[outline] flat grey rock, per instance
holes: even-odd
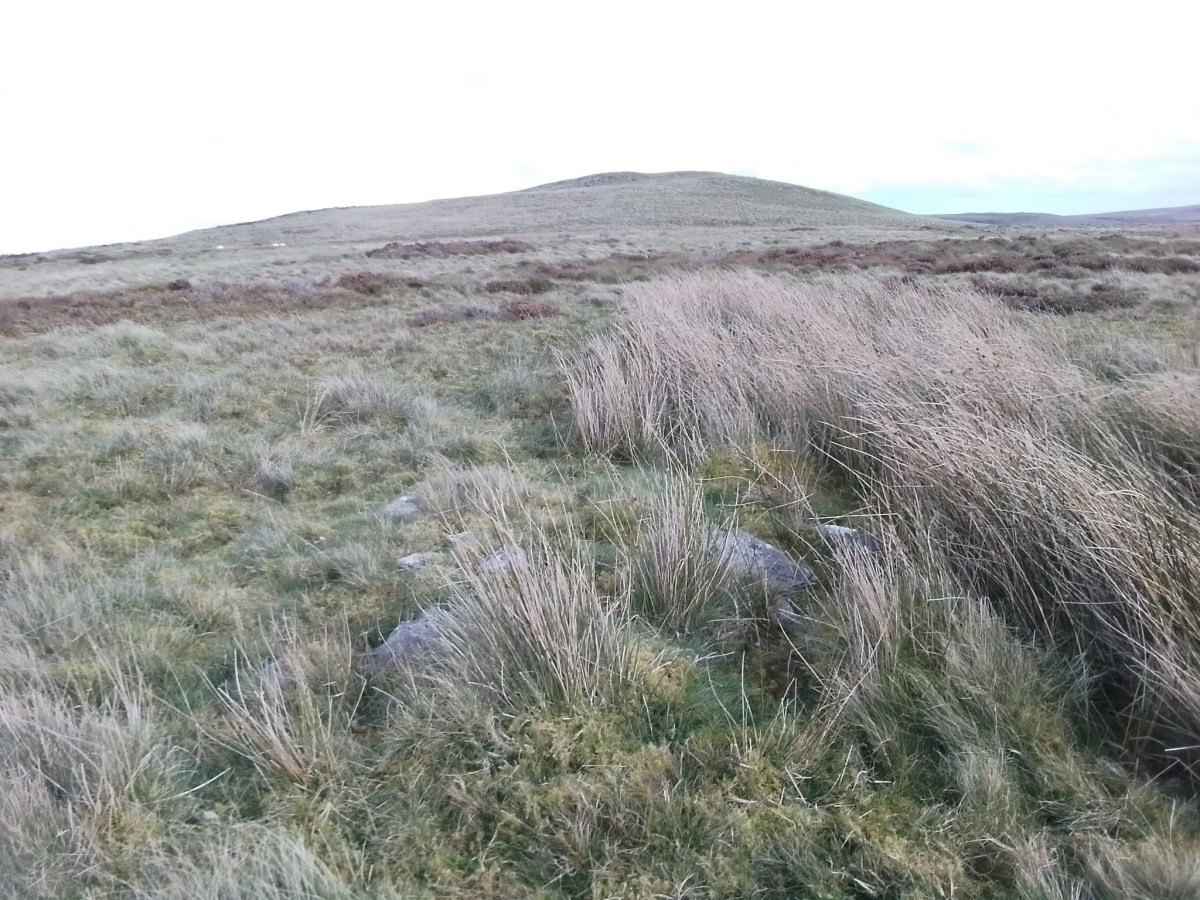
[[[477,572],[493,573],[510,568],[528,566],[528,556],[522,548],[515,546],[508,546],[498,550],[481,559],[476,565]]]
[[[752,573],[762,578],[770,589],[781,591],[804,590],[815,586],[820,582],[811,570],[798,564],[781,550],[741,529],[713,529],[710,539],[713,551],[727,560],[732,568]]]
[[[832,544],[836,544],[854,549],[858,549],[873,553],[883,552],[883,544],[879,539],[868,533],[856,528],[831,524],[817,524],[815,527],[819,534]]]
[[[374,513],[376,517],[385,521],[414,518],[420,516],[425,509],[419,498],[414,495],[407,495],[395,499]]]
[[[419,552],[408,555],[397,560],[397,566],[399,569],[410,570],[422,567],[437,556],[435,552]]]
[[[474,549],[480,547],[484,540],[483,536],[480,532],[471,530],[465,531],[447,535],[446,539],[451,546],[457,549],[462,550]]]

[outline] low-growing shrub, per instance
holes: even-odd
[[[977,275],[971,283],[975,289],[987,295],[1005,299],[1034,299],[1038,297],[1039,291],[1036,286],[1025,283],[984,278]]]
[[[478,301],[468,301],[453,307],[433,306],[422,307],[410,314],[405,321],[409,327],[420,328],[443,324],[482,319],[494,319],[506,314],[505,307]]]
[[[451,310],[444,307],[428,306],[419,309],[410,314],[405,321],[408,326],[414,328],[422,328],[434,325],[457,321],[459,316],[456,310]]]
[[[1027,294],[1003,295],[1011,307],[1018,310],[1064,315],[1099,312],[1109,310],[1131,309],[1140,305],[1146,300],[1143,293],[1103,284],[1095,284],[1088,292],[1067,292],[1061,291]]]
[[[403,280],[395,276],[387,274],[367,271],[343,275],[334,283],[336,287],[371,296],[378,296],[403,284]]]
[[[555,283],[545,278],[531,278],[524,280],[495,280],[487,282],[484,289],[490,293],[509,293],[527,295],[546,293],[555,288]]]
[[[562,311],[554,302],[545,300],[539,301],[527,299],[509,300],[501,305],[501,309],[505,316],[517,320],[524,320],[559,315]]]
[[[409,244],[394,242],[366,252],[366,256],[374,258],[387,258],[400,259],[418,257],[427,257],[442,258],[453,256],[469,256],[502,253],[512,254],[530,252],[536,249],[532,244],[516,240],[505,239],[497,241],[479,241],[421,242]]]
[[[465,319],[495,318],[501,315],[501,309],[493,304],[480,302],[466,302],[458,306],[457,311],[460,316]]]

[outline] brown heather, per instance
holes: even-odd
[[[537,249],[531,244],[521,241],[508,239],[500,241],[455,241],[443,242],[439,241],[408,244],[393,242],[382,247],[367,251],[365,255],[372,258],[403,259],[423,256],[428,257],[443,258],[453,256],[474,256],[503,253],[512,254],[531,252]]]

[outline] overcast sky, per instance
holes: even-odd
[[[712,170],[780,180],[849,194],[914,212],[1023,211],[1077,213],[1200,203],[1200,2],[923,2],[627,2],[396,0],[389,2],[24,0],[7,5],[0,35],[0,254],[140,239],[307,209],[485,194],[604,171]]]

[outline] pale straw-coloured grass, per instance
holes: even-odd
[[[1194,599],[1200,587],[1200,517],[1188,495],[1187,462],[1200,442],[1188,416],[1160,400],[1140,406],[1129,401],[1136,384],[1120,392],[1062,361],[1059,353],[1000,306],[970,291],[939,291],[905,283],[858,278],[806,283],[745,273],[706,273],[681,276],[630,291],[628,319],[561,364],[571,397],[578,437],[590,449],[612,455],[658,456],[693,464],[715,447],[767,439],[800,449],[855,487],[861,502],[887,516],[910,547],[934,542],[948,554],[950,569],[972,589],[988,594],[1011,621],[1050,645],[1066,645],[1106,673],[1110,701],[1129,716],[1133,737],[1175,760],[1193,761],[1200,743],[1200,617]],[[1152,438],[1169,431],[1179,446],[1166,447]]]

